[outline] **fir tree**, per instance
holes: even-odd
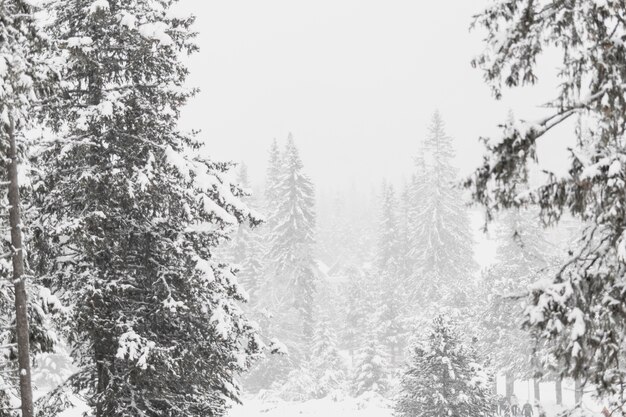
[[[414,203],[419,204],[413,213],[414,223],[412,237],[413,258],[417,260],[418,267],[414,281],[414,288],[419,288],[418,295],[424,306],[436,301],[449,306],[465,306],[469,304],[470,292],[473,286],[472,281],[476,266],[473,260],[473,239],[470,227],[470,221],[464,202],[462,191],[456,188],[457,173],[452,164],[454,153],[452,139],[445,133],[444,125],[439,113],[435,113],[423,144],[424,176],[416,179],[415,185],[418,189],[414,197]],[[418,159],[418,174],[422,163]]]
[[[0,355],[4,360],[4,372],[0,379],[0,404],[3,415],[12,415],[10,401],[19,396],[22,417],[34,416],[31,380],[31,355],[53,349],[54,338],[49,329],[47,300],[42,299],[41,282],[32,275],[26,257],[29,245],[30,219],[22,213],[25,198],[29,200],[28,183],[23,183],[23,176],[18,176],[18,168],[30,178],[29,168],[24,160],[33,144],[26,140],[25,132],[34,126],[38,112],[38,101],[45,98],[53,86],[54,75],[45,59],[51,47],[36,16],[39,11],[34,3],[18,0],[0,2],[0,168],[3,178],[0,185],[0,214],[5,221],[1,226],[5,232],[0,239],[0,246],[3,254],[0,260],[0,328]],[[16,386],[19,380],[19,394]]]
[[[401,382],[401,390],[395,406],[395,415],[399,417],[438,417],[443,416],[462,417],[491,416],[491,398],[489,392],[488,379],[477,363],[475,355],[471,349],[464,345],[456,329],[441,315],[434,319],[430,333],[426,339],[416,344],[410,361]]]
[[[358,353],[357,360],[354,372],[353,383],[354,395],[359,396],[368,392],[374,392],[383,395],[388,391],[389,386],[388,360],[387,355],[375,337],[370,336],[369,341],[365,343]]]
[[[288,334],[279,335],[281,339],[287,338],[286,342],[291,343],[290,350],[294,353],[299,350],[305,357],[313,336],[314,322],[313,315],[317,276],[317,268],[313,255],[315,241],[314,236],[315,232],[314,191],[313,185],[303,171],[303,165],[293,139],[290,134],[282,159],[284,165],[277,186],[277,194],[275,224],[271,230],[269,258],[274,279],[271,283],[272,299],[277,300],[275,307],[278,321]]]
[[[378,241],[377,260],[377,265],[380,270],[394,269],[394,273],[398,268],[400,252],[400,236],[398,217],[398,204],[393,186],[384,182],[382,188]]]
[[[395,365],[398,361],[404,340],[404,330],[402,320],[404,309],[404,291],[402,285],[402,263],[401,238],[399,230],[398,211],[398,203],[395,197],[393,187],[384,183],[383,190],[378,247],[378,279],[375,286],[377,297],[375,302],[377,307],[375,315],[377,331],[377,336],[382,344],[387,347],[388,355],[391,366]]]
[[[537,82],[536,64],[547,47],[555,46],[562,52],[560,65],[555,70],[561,81],[544,119],[531,122],[520,120],[502,124],[502,134],[495,140],[485,140],[487,153],[482,164],[466,183],[476,201],[485,206],[489,220],[494,211],[533,204],[540,208],[543,222],[548,225],[558,223],[566,212],[587,225],[570,248],[571,257],[562,263],[552,279],[532,288],[525,322],[532,332],[549,350],[548,361],[555,361],[561,376],[584,380],[593,385],[601,397],[614,397],[617,410],[622,406],[626,388],[623,383],[626,373],[621,363],[624,353],[623,335],[626,329],[626,294],[623,290],[623,276],[626,269],[626,235],[624,231],[624,203],[626,196],[625,144],[626,120],[626,102],[624,98],[626,47],[620,39],[625,29],[623,3],[610,1],[594,2],[534,2],[526,0],[493,3],[477,17],[474,24],[487,30],[485,51],[472,62],[481,68],[497,99],[502,96],[503,88],[529,85]],[[571,131],[571,157],[566,177],[549,172],[527,192],[529,168],[538,161],[537,144],[542,137],[549,141],[550,132],[579,116],[591,128],[583,133]]]
[[[344,344],[353,360],[356,352],[364,342],[365,330],[368,324],[368,319],[371,318],[373,301],[372,292],[373,290],[371,280],[365,273],[356,267],[352,266],[346,269],[346,275],[347,283],[343,292],[344,296],[344,302],[342,338]]]
[[[36,225],[38,269],[45,277],[50,288],[72,307],[66,323],[72,355],[80,371],[65,384],[42,400],[49,407],[44,415],[55,415],[64,402],[61,396],[71,391],[84,397],[95,416],[199,416],[224,414],[229,398],[238,398],[236,375],[245,369],[260,347],[260,341],[237,305],[244,298],[230,265],[215,257],[216,247],[243,222],[259,222],[240,201],[243,191],[225,178],[231,165],[202,157],[201,141],[177,131],[178,114],[192,92],[181,89],[187,73],[179,54],[196,50],[190,28],[194,18],[170,12],[173,1],[76,0],[57,4],[53,32],[68,63],[62,68],[63,90],[51,103],[48,116],[56,135],[43,148],[37,161],[40,167],[36,192],[39,220]]]
[[[255,227],[251,227],[247,224],[240,224],[237,232],[231,241],[227,250],[233,263],[239,268],[238,273],[238,277],[248,296],[248,300],[251,307],[255,305],[258,301],[258,294],[263,278],[263,261],[264,254],[263,237],[259,228]],[[259,206],[259,201],[251,194],[246,163],[240,163],[237,182],[248,195],[241,198],[244,203],[253,210]]]
[[[527,291],[529,286],[546,276],[551,260],[550,254],[554,251],[546,240],[544,233],[540,227],[538,216],[531,211],[519,209],[503,213],[497,232],[497,240],[499,244],[496,254],[496,263],[485,273],[480,287],[488,290],[488,310],[481,309],[479,319],[483,330],[479,342],[490,356],[498,370],[510,375],[526,378],[537,376],[540,372],[535,356],[535,346],[528,333],[522,330],[523,316],[525,305],[519,298]]]
[[[312,346],[311,365],[316,381],[315,397],[322,398],[334,391],[340,389],[345,380],[344,364],[343,363],[336,345],[335,335],[336,333],[331,327],[331,323],[329,318],[326,314],[322,314],[317,323]]]
[[[269,152],[268,166],[266,172],[265,195],[265,211],[268,217],[267,226],[271,229],[275,227],[277,221],[276,217],[278,214],[277,210],[277,205],[280,197],[279,184],[281,173],[283,168],[281,155],[278,143],[275,138],[272,142]]]

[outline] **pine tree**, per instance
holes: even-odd
[[[345,300],[342,304],[344,305],[343,319],[342,340],[350,355],[353,360],[356,352],[359,348],[365,342],[364,337],[365,330],[369,324],[368,319],[373,315],[372,306],[374,301],[372,295],[373,289],[371,277],[367,276],[365,272],[353,266],[346,270],[346,287],[342,292],[344,296]]]
[[[375,287],[377,296],[376,303],[377,308],[376,317],[377,336],[382,344],[387,347],[389,361],[392,367],[397,363],[404,343],[404,329],[402,325],[404,293],[402,286],[402,264],[401,239],[398,218],[398,203],[395,197],[393,187],[383,183],[381,215],[379,231],[378,252],[378,280]]]
[[[331,320],[326,314],[322,314],[318,320],[312,346],[311,365],[316,380],[315,397],[322,398],[336,390],[340,389],[345,380],[344,364],[343,363],[336,345],[335,335],[336,333],[331,327]]]
[[[68,391],[84,397],[95,416],[223,416],[229,400],[238,398],[237,376],[257,353],[261,343],[239,307],[243,295],[229,264],[215,257],[216,247],[243,222],[259,222],[241,202],[242,189],[226,180],[231,164],[208,160],[199,140],[176,130],[180,110],[192,93],[181,88],[187,73],[179,54],[196,50],[190,28],[194,18],[171,12],[172,1],[79,0],[57,4],[52,31],[68,64],[62,68],[63,90],[50,104],[48,116],[56,135],[40,151],[36,194],[39,219],[35,226],[38,271],[45,277],[50,289],[72,308],[66,323],[72,355],[80,370],[71,380],[42,400],[49,407],[43,414],[56,415]]]
[[[456,329],[442,316],[438,316],[433,321],[430,333],[426,339],[416,345],[413,351],[413,356],[401,381],[401,391],[395,406],[395,415],[401,417],[436,417],[445,416],[464,417],[487,416],[491,415],[491,401],[488,378],[477,363],[475,355],[471,349],[464,345]]]
[[[473,239],[470,227],[470,221],[464,202],[462,191],[455,187],[457,172],[453,166],[454,150],[451,138],[445,133],[444,125],[439,113],[435,113],[424,143],[423,156],[424,176],[416,179],[417,190],[414,197],[414,203],[419,204],[413,213],[414,221],[414,230],[412,234],[413,257],[417,260],[418,269],[414,280],[422,306],[430,304],[434,301],[450,306],[465,306],[469,304],[469,292],[473,286],[472,280],[476,267],[473,257]],[[418,171],[421,164],[418,159]]]
[[[378,241],[377,260],[377,265],[380,270],[384,270],[392,268],[396,270],[398,267],[400,255],[400,234],[398,218],[398,202],[395,196],[394,187],[390,184],[384,182],[382,186]]]
[[[383,395],[388,391],[389,387],[388,359],[387,355],[375,337],[370,336],[358,353],[353,380],[353,390],[356,397],[368,392],[374,392]]]
[[[276,225],[278,212],[277,211],[277,204],[280,198],[279,183],[283,167],[282,164],[282,159],[278,143],[275,138],[272,142],[269,152],[268,166],[266,172],[265,195],[265,211],[268,217],[267,224],[271,231]]]
[[[557,224],[567,212],[587,226],[570,247],[571,257],[562,262],[550,281],[532,288],[525,322],[539,342],[548,346],[548,361],[554,361],[562,377],[581,379],[594,386],[601,397],[613,397],[619,410],[626,391],[623,381],[626,375],[621,364],[624,353],[623,335],[626,330],[626,294],[623,290],[623,276],[626,269],[626,235],[624,231],[624,202],[626,198],[626,182],[624,134],[626,130],[626,102],[624,98],[626,47],[620,39],[625,28],[623,3],[610,1],[592,2],[534,2],[526,0],[515,0],[492,4],[476,18],[475,25],[487,30],[485,51],[472,62],[482,70],[497,99],[502,96],[503,88],[530,85],[537,81],[536,64],[547,47],[555,46],[562,52],[560,65],[555,70],[562,79],[544,119],[531,122],[520,120],[503,124],[501,137],[485,141],[487,153],[482,164],[466,182],[475,200],[485,206],[489,220],[495,211],[532,204],[540,208],[543,222],[548,225]],[[542,137],[549,141],[550,132],[561,126],[560,135],[567,134],[566,120],[574,120],[581,117],[590,128],[581,134],[571,130],[571,159],[565,176],[548,173],[527,192],[529,169],[538,161],[537,144]]]
[[[522,330],[523,316],[525,304],[518,298],[528,291],[528,287],[546,276],[551,260],[550,254],[554,251],[546,240],[537,214],[527,210],[512,210],[503,214],[497,230],[497,240],[499,244],[496,254],[496,264],[485,273],[480,287],[488,290],[488,310],[480,309],[478,318],[481,322],[482,332],[480,343],[489,354],[498,370],[511,375],[530,379],[540,373],[535,355],[537,348],[526,331]]]
[[[406,200],[406,210],[407,214],[406,227],[407,251],[406,249],[407,272],[405,283],[407,289],[413,293],[417,292],[416,286],[418,285],[419,281],[417,274],[420,264],[421,249],[427,247],[425,237],[422,231],[421,223],[424,212],[424,199],[427,174],[424,158],[424,155],[420,152],[414,159],[414,172],[408,185]]]
[[[403,288],[395,283],[393,277],[389,277],[389,272],[383,272],[377,293],[379,296],[377,304],[377,310],[375,314],[377,336],[381,344],[386,347],[388,354],[389,366],[393,368],[400,364],[403,358],[403,352],[406,342],[406,338],[405,313],[401,301],[404,297]]]
[[[298,356],[296,352],[300,351],[301,358],[307,356],[313,334],[314,324],[314,305],[317,276],[317,268],[314,257],[315,232],[314,191],[313,185],[303,171],[303,165],[293,139],[290,134],[282,159],[284,165],[277,186],[277,192],[275,224],[271,230],[269,260],[274,278],[270,284],[273,295],[269,298],[277,300],[274,308],[277,315],[277,319],[286,333],[278,337],[289,345],[292,354]]]
[[[237,275],[248,296],[249,305],[252,307],[258,302],[258,295],[263,277],[263,264],[262,260],[264,255],[263,238],[259,227],[251,227],[247,224],[240,224],[237,232],[230,242],[227,252],[229,253],[231,261],[239,268]],[[257,198],[249,192],[250,186],[247,167],[245,163],[240,163],[237,178],[237,182],[248,195],[240,199],[252,210],[256,210],[260,204]],[[260,217],[258,214],[254,217]]]
[[[20,408],[22,417],[30,417],[34,415],[31,381],[31,354],[52,350],[54,342],[47,320],[47,302],[40,297],[40,282],[32,277],[26,257],[29,237],[28,218],[21,213],[27,188],[18,174],[18,167],[29,176],[28,167],[23,163],[30,147],[25,135],[26,131],[34,126],[37,113],[36,105],[38,100],[45,98],[53,84],[52,71],[46,63],[45,57],[50,49],[50,45],[37,20],[38,9],[33,3],[19,0],[8,0],[0,3],[0,156],[0,169],[3,173],[0,203],[2,218],[8,218],[8,224],[1,224],[9,236],[3,235],[0,241],[3,255],[0,261],[0,309],[2,313],[0,339],[6,372],[0,378],[0,404],[3,409],[0,413],[11,415],[10,400],[18,396],[14,381],[19,381]]]

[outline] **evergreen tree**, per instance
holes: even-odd
[[[402,324],[404,295],[402,285],[402,258],[401,239],[397,215],[398,211],[398,203],[395,197],[393,187],[383,183],[381,215],[379,231],[378,254],[378,280],[375,286],[377,297],[375,302],[377,309],[375,314],[377,331],[377,336],[382,344],[387,347],[389,361],[392,367],[397,363],[403,345],[404,329]]]
[[[363,271],[353,266],[346,270],[346,287],[343,291],[344,297],[344,307],[342,337],[343,342],[353,360],[357,351],[364,342],[364,335],[373,311],[372,307],[373,303],[371,278]]]
[[[397,271],[400,257],[400,234],[398,216],[398,202],[395,196],[394,187],[390,184],[384,182],[382,186],[378,241],[377,260],[377,265],[380,270],[394,269],[394,273]]]
[[[387,355],[375,337],[370,336],[358,353],[357,360],[354,372],[353,383],[354,395],[359,396],[368,392],[374,392],[383,395],[388,391],[389,387],[388,359]]]
[[[438,417],[443,416],[462,417],[491,416],[491,401],[488,379],[477,363],[475,355],[471,349],[464,345],[456,329],[441,315],[434,319],[430,333],[426,339],[416,344],[411,360],[401,382],[401,391],[395,407],[395,415],[401,417]]]
[[[519,209],[503,213],[497,232],[498,247],[496,253],[496,263],[485,273],[480,287],[488,290],[488,310],[480,309],[478,318],[481,324],[482,330],[479,342],[498,370],[506,374],[526,378],[536,376],[540,373],[534,352],[536,348],[528,333],[522,330],[523,316],[525,306],[521,298],[528,290],[529,286],[546,276],[551,259],[550,255],[553,251],[541,230],[538,216],[531,211]]]
[[[26,131],[34,126],[37,113],[36,102],[46,97],[53,86],[53,74],[45,59],[50,49],[50,44],[37,19],[38,7],[32,2],[17,0],[0,1],[0,169],[3,178],[0,185],[0,214],[4,221],[1,226],[4,232],[0,238],[0,246],[3,254],[0,260],[0,346],[0,357],[4,359],[3,373],[0,377],[0,415],[13,415],[11,400],[18,398],[22,417],[34,416],[31,380],[31,354],[52,350],[54,342],[47,316],[48,310],[47,300],[43,299],[39,280],[32,276],[26,257],[28,253],[30,219],[23,215],[24,197],[28,200],[28,183],[24,183],[24,177],[30,178],[29,166],[23,163],[31,145],[26,138]],[[27,176],[18,175],[18,164],[21,172]]]
[[[624,202],[626,198],[625,163],[626,102],[624,98],[626,47],[620,39],[625,29],[623,3],[610,1],[584,1],[574,2],[514,0],[492,4],[476,18],[475,25],[487,30],[485,51],[472,64],[481,68],[496,97],[501,97],[504,88],[533,84],[537,80],[536,65],[546,48],[554,46],[563,52],[556,72],[562,78],[546,117],[530,123],[519,120],[502,125],[502,135],[493,141],[485,140],[487,153],[482,164],[466,183],[476,200],[487,208],[488,219],[497,210],[534,204],[540,208],[543,222],[548,225],[558,223],[567,212],[588,226],[583,230],[570,248],[571,257],[562,263],[552,279],[532,288],[525,322],[537,338],[548,346],[547,361],[554,361],[562,376],[582,380],[594,386],[601,397],[613,397],[616,409],[621,409],[626,389],[623,383],[626,373],[621,363],[624,353],[623,335],[626,330],[626,294],[623,290],[623,277],[626,270],[626,235],[624,231]],[[542,137],[547,140],[556,127],[566,127],[564,121],[582,118],[590,127],[587,133],[571,131],[571,157],[566,176],[548,173],[527,192],[528,170],[538,161],[537,144]]]
[[[303,165],[291,134],[281,159],[284,165],[277,186],[277,192],[275,224],[271,230],[269,258],[271,272],[275,276],[270,284],[271,298],[277,319],[284,334],[278,334],[279,338],[288,344],[291,354],[303,358],[307,356],[313,334],[314,324],[314,305],[317,276],[317,268],[314,257],[315,233],[314,190],[313,185],[303,171]]]
[[[312,346],[311,363],[316,382],[315,397],[322,398],[336,390],[341,388],[345,380],[344,364],[343,363],[336,345],[335,335],[336,333],[331,327],[330,319],[326,314],[322,314],[317,324]]]
[[[248,296],[250,306],[255,305],[258,301],[258,295],[263,277],[263,264],[262,260],[264,255],[263,238],[259,227],[251,227],[247,224],[240,224],[237,232],[230,243],[227,251],[232,261],[239,269],[237,275]],[[248,175],[247,167],[244,163],[240,163],[237,178],[237,182],[248,195],[240,199],[253,211],[259,206],[258,200],[249,192],[250,186]]]
[[[427,247],[425,237],[426,237],[422,232],[421,222],[423,221],[422,217],[424,213],[424,199],[427,174],[424,158],[424,156],[421,152],[414,158],[414,172],[408,185],[408,189],[406,197],[406,212],[407,217],[406,224],[407,231],[406,232],[407,247],[406,251],[407,273],[405,280],[406,288],[412,293],[417,293],[417,287],[419,284],[419,277],[417,274],[420,264],[420,259],[421,249]]]
[[[398,241],[399,253],[398,255],[399,277],[402,283],[405,288],[410,288],[410,281],[415,264],[412,260],[410,255],[412,251],[411,246],[411,235],[412,213],[415,200],[414,191],[414,185],[417,180],[414,173],[409,182],[404,182],[402,190],[399,200],[399,215],[398,226],[399,230]]]
[[[53,292],[72,308],[65,325],[78,373],[42,402],[49,406],[44,415],[57,415],[63,394],[74,392],[85,398],[94,416],[189,416],[224,415],[229,399],[239,397],[235,376],[246,368],[260,347],[260,341],[237,305],[244,297],[229,265],[214,256],[217,246],[243,222],[259,222],[241,202],[242,190],[225,178],[232,165],[205,159],[200,141],[176,130],[180,110],[192,92],[182,89],[187,73],[179,54],[196,50],[190,28],[194,18],[171,12],[172,1],[79,0],[58,3],[52,13],[56,19],[52,28],[68,64],[62,68],[63,90],[51,103],[48,117],[56,136],[44,146],[37,161],[40,168],[36,192],[39,221],[36,225],[38,268]]]
[[[469,292],[473,286],[472,280],[476,267],[473,257],[473,239],[470,227],[470,221],[464,202],[462,191],[456,188],[457,173],[452,164],[454,151],[451,138],[445,133],[444,125],[439,113],[435,113],[423,144],[424,176],[415,180],[417,189],[414,199],[415,204],[419,204],[413,214],[414,226],[412,247],[414,256],[419,266],[415,280],[422,306],[431,304],[435,301],[450,306],[465,306],[469,304]],[[419,172],[421,163],[419,159],[417,163]]]
[[[266,172],[265,195],[265,211],[268,217],[267,225],[271,230],[275,227],[278,220],[276,217],[278,215],[277,206],[280,197],[279,184],[281,173],[283,168],[282,163],[282,159],[278,143],[275,138],[272,142],[269,152],[268,166]]]
[[[383,271],[377,293],[379,296],[377,304],[377,310],[375,315],[377,336],[383,346],[387,348],[389,367],[394,368],[402,362],[403,356],[403,352],[406,341],[405,315],[400,300],[404,298],[403,288],[394,282],[395,274],[390,275],[390,271]]]

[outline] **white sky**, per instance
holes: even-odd
[[[472,69],[469,60],[482,49],[480,32],[469,32],[470,18],[488,3],[484,0],[447,0],[427,1],[405,0],[183,0],[183,6],[196,13],[201,51],[190,60],[190,84],[202,90],[184,112],[182,127],[201,129],[213,157],[247,162],[254,183],[262,183],[269,144],[274,137],[282,141],[290,131],[294,134],[308,172],[320,190],[329,190],[349,183],[378,184],[384,176],[396,182],[409,173],[413,156],[434,110],[439,109],[446,121],[448,133],[456,139],[460,172],[469,172],[480,160],[482,149],[477,140],[479,136],[492,134],[511,108],[517,116],[533,119],[539,114],[536,105],[547,101],[553,94],[552,89],[540,88],[506,94],[503,102],[495,102],[479,70]]]
[[[488,0],[315,0],[182,0],[182,7],[197,15],[198,44],[202,50],[190,59],[190,85],[201,88],[201,92],[185,110],[181,124],[184,129],[201,129],[213,158],[247,162],[253,185],[264,181],[268,148],[273,138],[284,141],[289,131],[294,134],[308,173],[316,185],[319,195],[335,192],[353,183],[365,191],[379,185],[383,177],[397,183],[410,175],[412,161],[433,112],[438,108],[446,122],[448,133],[456,140],[458,168],[465,175],[478,165],[483,152],[478,137],[492,135],[511,109],[519,117],[532,121],[543,113],[538,106],[554,96],[556,58],[548,58],[541,62],[540,83],[534,88],[506,92],[503,102],[495,101],[479,70],[471,68],[470,60],[482,50],[481,33],[468,31],[473,16],[487,4]],[[541,163],[548,168],[563,168],[564,141],[556,131],[540,148]],[[485,266],[493,258],[494,244],[477,232],[476,257]],[[477,230],[481,221],[477,214],[474,224]]]

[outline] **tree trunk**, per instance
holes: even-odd
[[[9,114],[9,124],[7,131],[9,142],[9,156],[8,178],[9,184],[8,195],[10,207],[10,215],[11,241],[13,248],[12,260],[14,289],[15,293],[16,327],[18,353],[19,377],[22,417],[34,417],[31,380],[29,337],[29,323],[27,307],[27,299],[23,256],[19,189],[17,167],[18,162],[13,117]]]
[[[581,382],[578,378],[575,381],[575,404],[578,405],[582,401],[583,393],[583,387]]]
[[[512,373],[507,372],[505,375],[506,381],[506,391],[505,395],[507,399],[510,399],[511,397],[514,393],[514,386],[515,380],[512,374]]]
[[[493,376],[493,379],[492,392],[494,396],[497,396],[498,392],[498,378],[497,374]]]
[[[533,381],[534,395],[534,399],[536,403],[540,403],[541,399],[540,388],[540,383],[539,379],[535,378]]]
[[[560,376],[557,376],[556,380],[555,381],[556,403],[557,405],[561,405],[563,404],[562,397],[562,380]]]

